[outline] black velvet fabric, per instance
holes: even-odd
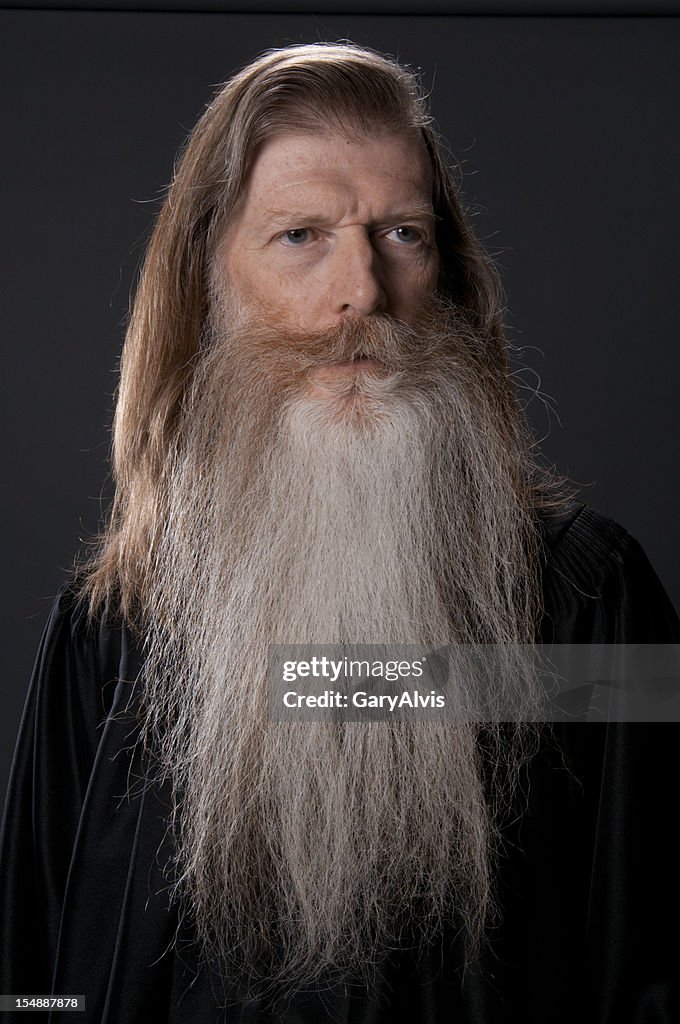
[[[397,953],[386,963],[376,991],[341,986],[305,993],[272,1008],[223,992],[215,974],[199,965],[188,933],[178,930],[175,908],[169,909],[161,867],[167,858],[168,793],[136,784],[141,774],[134,721],[123,712],[141,664],[128,627],[112,620],[88,626],[83,610],[66,589],[58,596],[43,638],[25,708],[11,776],[0,847],[0,993],[86,994],[87,1012],[74,1019],[114,1024],[251,1022],[377,1024],[460,1022],[464,1024],[575,1022],[658,1024],[679,1021],[680,842],[676,826],[678,725],[567,724],[554,726],[528,769],[528,810],[507,820],[498,888],[503,914],[480,961],[462,975],[459,939],[447,933],[422,953]],[[641,547],[622,527],[580,503],[545,527],[543,643],[680,643],[680,622]],[[74,1020],[70,1013],[40,1013],[42,1021]]]

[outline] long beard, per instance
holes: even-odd
[[[254,320],[235,328],[213,325],[188,401],[167,483],[167,515],[151,591],[144,699],[144,731],[158,755],[159,775],[171,777],[175,796],[173,890],[206,953],[232,976],[291,990],[337,977],[371,980],[388,949],[427,942],[448,926],[462,929],[470,957],[476,953],[493,910],[493,866],[497,843],[496,815],[511,789],[526,746],[523,730],[487,725],[482,732],[496,769],[489,774],[482,763],[479,725],[447,721],[281,723],[270,720],[267,698],[267,650],[271,643],[529,644],[534,641],[539,604],[536,526],[520,487],[528,460],[504,385],[485,361],[483,343],[454,310],[434,300],[414,329],[378,316],[314,336],[291,335]],[[376,359],[379,368],[313,388],[309,379],[319,368],[359,356]]]

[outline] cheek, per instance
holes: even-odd
[[[418,261],[405,272],[396,276],[393,283],[398,295],[405,299],[414,300],[435,291],[438,283],[439,265],[439,258],[435,256]]]
[[[420,273],[420,287],[422,292],[434,291],[437,286],[439,275],[440,260],[437,252],[433,252],[428,257],[421,268]]]
[[[416,315],[421,303],[425,298],[434,294],[438,284],[438,259],[419,262],[417,266],[411,267],[408,272],[394,277],[390,283],[389,296],[389,307],[388,311],[399,318],[410,322]]]
[[[332,282],[326,273],[317,266],[313,267],[290,269],[270,268],[265,280],[263,293],[271,308],[279,311],[286,316],[286,320],[293,321],[304,327],[314,324],[320,310],[326,307],[329,295],[332,291]]]
[[[312,289],[303,286],[299,280],[280,272],[269,272],[259,283],[258,293],[261,302],[274,312],[279,312],[289,320],[291,314],[309,307],[313,303]]]
[[[230,257],[223,264],[227,282],[243,308],[255,311],[274,312],[285,308],[290,302],[290,284],[284,276],[266,265],[266,261],[251,260],[246,257]]]

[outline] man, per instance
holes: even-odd
[[[662,822],[671,754],[643,727],[566,726],[553,732],[467,721],[277,722],[267,706],[267,654],[272,644],[490,644],[517,653],[534,643],[666,643],[680,638],[678,619],[641,549],[625,530],[574,500],[539,464],[519,411],[506,361],[497,276],[466,223],[417,82],[408,69],[351,45],[314,45],[269,52],[229,80],[190,137],[151,241],[126,341],[115,425],[116,504],[96,557],[59,597],[46,631],[15,757],[3,838],[5,992],[84,993],[92,1021],[504,1021],[672,1019],[676,948],[664,932],[661,906],[678,911],[673,849]]]

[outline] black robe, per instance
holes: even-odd
[[[345,1022],[349,1024],[462,1022],[469,1024],[580,1022],[648,1024],[680,1021],[680,843],[674,817],[679,804],[678,726],[575,723],[555,726],[529,767],[528,810],[507,824],[498,887],[503,916],[479,962],[462,979],[459,940],[447,934],[419,955],[402,951],[386,962],[377,992],[342,986],[300,994],[270,1013],[262,1003],[229,997],[226,1011],[216,975],[198,963],[190,934],[178,933],[175,907],[169,909],[162,866],[169,802],[167,792],[148,787],[134,795],[140,767],[134,724],[123,711],[140,667],[140,654],[125,623],[105,620],[88,625],[84,610],[65,589],[56,601],[43,638],[22,721],[9,787],[0,852],[0,993],[86,994],[87,1012],[74,1019],[113,1024],[167,1022]],[[679,643],[680,621],[641,547],[622,527],[579,502],[566,516],[545,525],[543,580],[545,610],[540,639],[557,643]],[[71,1014],[52,1012],[40,1020],[74,1020]]]

